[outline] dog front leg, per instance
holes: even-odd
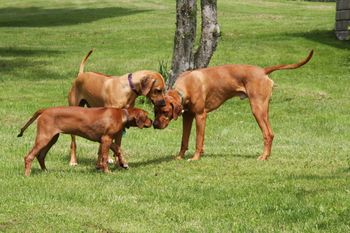
[[[196,150],[194,156],[189,160],[199,160],[204,151],[203,148],[204,144],[204,140],[206,121],[206,117],[207,113],[205,112],[203,112],[203,113],[195,115],[196,125]]]
[[[98,153],[98,158],[96,164],[96,169],[98,170],[102,169],[103,164],[102,163],[102,145],[100,142]]]
[[[101,139],[101,143],[99,153],[101,153],[101,168],[103,171],[103,172],[107,173],[109,172],[108,165],[108,153],[112,143],[113,138],[112,138],[108,136],[103,136]]]
[[[111,148],[114,153],[115,161],[115,165],[118,165],[123,168],[128,169],[128,165],[126,160],[125,159],[122,154],[121,148],[121,144],[123,131],[121,131],[116,135],[115,140],[115,141],[116,142],[112,143]]]
[[[74,135],[71,135],[71,154],[70,163],[69,161],[70,166],[74,166],[78,165],[76,155],[76,140]]]
[[[183,130],[181,147],[180,151],[176,159],[180,160],[184,158],[185,153],[188,149],[189,139],[191,131],[193,121],[194,117],[194,114],[190,112],[187,111],[183,113]]]

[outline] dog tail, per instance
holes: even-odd
[[[264,68],[265,74],[269,74],[273,72],[274,71],[278,70],[291,69],[295,69],[300,67],[307,63],[312,57],[313,55],[313,50],[311,50],[307,58],[299,62],[294,64],[283,65],[277,65],[269,67],[266,67]]]
[[[20,133],[16,136],[18,137],[22,137],[24,132],[38,117],[42,114],[45,109],[41,109],[37,111],[34,114],[26,124],[22,127]]]
[[[92,51],[91,49],[82,61],[80,65],[79,71],[79,75],[80,74],[84,72],[84,66],[87,60],[92,53],[93,52],[93,48]]]

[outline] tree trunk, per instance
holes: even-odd
[[[197,14],[196,0],[177,0],[176,7],[176,28],[174,42],[173,56],[171,70],[169,76],[168,83],[168,87],[171,87],[174,83],[178,75],[184,71],[188,70],[193,68],[193,52],[192,52],[195,40],[196,32],[196,12]]]
[[[200,44],[195,54],[194,53],[194,48],[196,33],[196,13],[197,9],[196,4],[196,0],[177,0],[176,7],[176,28],[174,42],[173,59],[168,81],[168,88],[171,88],[179,74],[187,70],[191,70],[193,69],[207,67],[216,48],[220,34],[220,29],[217,20],[217,0],[201,0],[201,16],[202,21],[201,28],[201,35]]]
[[[336,5],[336,18],[335,29],[336,37],[340,40],[350,40],[350,0],[337,0]]]
[[[217,7],[216,0],[201,0],[201,5],[202,27],[200,44],[195,54],[194,59],[194,66],[196,69],[199,68],[207,67],[214,52],[216,48],[220,34],[220,30],[219,26],[217,22]]]

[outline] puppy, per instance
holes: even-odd
[[[37,111],[21,130],[18,137],[22,136],[27,127],[37,119],[37,134],[34,146],[24,158],[25,166],[25,175],[29,177],[31,169],[31,164],[36,156],[42,170],[46,170],[45,159],[47,153],[56,142],[60,133],[75,135],[83,137],[92,141],[100,142],[97,167],[105,172],[109,172],[107,164],[108,156],[108,152],[110,148],[114,151],[116,148],[112,144],[113,139],[122,131],[124,127],[130,127],[147,128],[152,126],[152,121],[147,117],[148,113],[143,110],[135,108],[121,109],[100,107],[100,108],[65,107],[51,107],[53,108],[42,109]]]

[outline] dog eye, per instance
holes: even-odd
[[[162,93],[162,90],[156,89],[154,92],[158,94]]]

